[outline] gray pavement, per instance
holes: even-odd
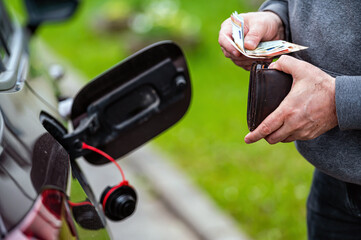
[[[237,228],[233,219],[220,210],[214,202],[203,192],[198,188],[180,171],[148,144],[119,161],[125,173],[127,180],[136,188],[139,199],[136,212],[129,218],[120,222],[109,222],[110,230],[114,239],[149,240],[161,240],[165,239],[180,240],[243,240],[250,239]],[[73,69],[68,63],[58,57],[41,41],[37,40],[34,44],[37,52],[40,56],[48,64],[56,63],[64,66],[66,70],[66,75],[60,83],[63,93],[72,97],[85,82],[82,74]],[[100,166],[91,165],[80,159],[80,163],[98,199],[105,186],[118,184],[121,179],[116,167],[111,164]]]

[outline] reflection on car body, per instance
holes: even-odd
[[[117,206],[106,202],[101,205],[92,192],[88,182],[77,163],[77,158],[83,157],[89,162],[96,165],[108,163],[108,159],[81,147],[83,141],[117,158],[126,154],[159,134],[177,122],[187,111],[191,97],[190,79],[185,59],[179,47],[171,42],[161,42],[142,50],[100,75],[83,88],[74,98],[70,119],[74,131],[69,131],[60,123],[64,121],[56,110],[58,101],[49,82],[39,78],[28,77],[29,63],[28,43],[38,27],[45,22],[65,20],[73,14],[78,4],[78,0],[25,0],[29,18],[24,29],[9,17],[4,4],[0,0],[0,187],[0,239],[24,239],[33,238],[37,239],[108,238],[106,230],[106,218],[102,209],[105,205],[112,214],[118,212]],[[71,185],[79,187],[84,194],[74,200],[70,190]],[[122,196],[109,198],[119,203]]]

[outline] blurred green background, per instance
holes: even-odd
[[[246,120],[247,95],[249,73],[236,66],[222,55],[218,42],[218,34],[221,24],[235,10],[239,12],[256,11],[262,1],[230,0],[226,1],[190,0],[83,0],[77,13],[71,20],[65,23],[43,26],[37,34],[60,55],[85,74],[89,80],[143,47],[158,40],[172,39],[182,47],[187,58],[192,80],[193,97],[190,109],[182,121],[154,141],[152,145],[167,154],[170,160],[175,162],[190,178],[210,195],[224,211],[233,216],[243,230],[252,238],[261,240],[274,239],[306,239],[305,204],[312,176],[312,167],[297,152],[293,144],[279,144],[271,146],[264,141],[251,145],[246,145],[242,139],[248,132]]]

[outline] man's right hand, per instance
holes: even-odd
[[[261,41],[267,41],[284,39],[284,29],[283,24],[279,16],[272,12],[253,12],[249,13],[241,14],[243,16],[244,20],[245,48],[252,50],[256,48]],[[231,59],[235,64],[249,71],[252,65],[255,60],[244,56],[228,42],[224,35],[229,36],[232,40],[232,26],[231,19],[229,18],[223,22],[219,34],[219,38],[218,40],[223,52],[226,57]],[[267,60],[270,62],[273,60]]]

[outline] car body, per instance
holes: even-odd
[[[82,89],[74,98],[70,119],[63,119],[58,113],[57,106],[59,101],[54,91],[53,82],[47,81],[45,77],[32,77],[29,72],[32,62],[28,48],[29,41],[38,27],[45,22],[65,20],[76,10],[77,0],[56,0],[52,1],[34,0],[25,0],[29,17],[26,28],[21,26],[9,16],[4,4],[0,1],[0,166],[0,239],[46,239],[109,238],[106,228],[106,217],[103,211],[104,207],[94,195],[89,184],[77,162],[77,158],[84,158],[95,166],[109,162],[101,156],[79,147],[79,143],[85,142],[117,158],[121,157],[151,139],[177,122],[186,112],[190,102],[191,92],[189,75],[184,57],[180,48],[171,42],[161,42],[140,51],[97,77]],[[75,203],[71,187],[76,185],[79,189]],[[63,126],[66,121],[70,121],[71,131]],[[79,196],[83,197],[83,201],[79,201]]]

